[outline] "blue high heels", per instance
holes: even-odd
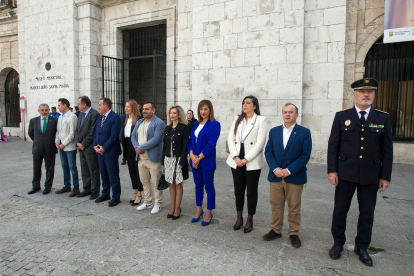
[[[201,225],[204,226],[206,226],[210,224],[212,220],[213,216],[212,214],[210,221],[208,222],[202,221]]]
[[[199,217],[197,218],[192,218],[192,221],[190,222],[194,223],[199,221],[204,212],[203,209]]]

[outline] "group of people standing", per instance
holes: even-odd
[[[43,194],[49,193],[53,182],[55,155],[59,149],[64,178],[64,187],[55,193],[59,194],[69,192],[69,196],[83,197],[88,195],[98,203],[108,200],[110,208],[120,203],[119,157],[121,153],[120,140],[124,150],[124,157],[128,167],[133,190],[132,198],[129,203],[140,211],[151,209],[153,215],[160,211],[163,200],[163,191],[158,189],[158,183],[163,173],[170,189],[171,208],[166,217],[175,220],[180,217],[183,194],[183,181],[189,178],[189,169],[194,177],[196,208],[192,223],[202,220],[201,225],[206,226],[212,222],[216,201],[214,178],[216,167],[216,147],[221,131],[221,125],[215,118],[213,104],[208,100],[202,100],[197,107],[198,120],[194,119],[193,111],[185,111],[178,105],[171,106],[168,110],[167,124],[157,117],[155,104],[150,102],[143,104],[142,113],[137,102],[131,99],[125,103],[125,115],[121,117],[111,111],[111,100],[103,97],[99,102],[99,113],[91,107],[91,100],[82,96],[78,99],[79,119],[68,110],[69,102],[65,99],[59,99],[58,107],[62,114],[59,118],[48,117],[49,109],[47,103],[39,106],[40,116],[30,120],[29,135],[33,141],[33,153],[34,171],[31,194],[40,190],[41,165],[44,158],[47,173]],[[258,200],[258,187],[261,171],[267,162],[269,172],[267,178],[270,183],[271,229],[263,238],[266,242],[282,237],[282,232],[285,201],[288,206],[289,237],[293,247],[300,248],[301,202],[303,185],[307,183],[307,164],[311,156],[312,146],[311,131],[295,122],[299,115],[298,107],[291,103],[286,103],[282,110],[283,124],[267,131],[267,118],[261,115],[258,99],[252,95],[243,98],[241,114],[235,116],[226,141],[228,156],[226,162],[232,170],[237,217],[233,229],[237,232],[244,224],[244,233],[251,233]],[[344,112],[338,112],[334,121],[328,147],[328,180],[336,187],[332,229],[334,244],[329,253],[332,259],[340,258],[345,239],[346,216],[354,192],[357,188],[360,211],[355,251],[365,265],[372,266],[372,260],[366,251],[371,239],[373,216],[378,188],[384,191],[390,184],[392,161],[392,140],[389,116],[370,108],[378,82],[371,79],[364,79],[353,83],[356,106]],[[76,158],[77,150],[80,154],[83,188],[83,192],[79,191]],[[245,223],[242,215],[247,196],[247,218]],[[206,210],[203,210],[204,191],[207,195]],[[102,180],[102,195],[98,195]],[[70,172],[72,176],[73,189],[71,189]],[[109,195],[112,187],[112,201]]]

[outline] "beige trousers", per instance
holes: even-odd
[[[289,227],[288,231],[289,235],[298,235],[300,227],[301,219],[300,209],[301,207],[301,196],[303,188],[303,185],[298,185],[286,183],[283,179],[279,182],[270,182],[270,202],[272,209],[272,218],[270,224],[271,228],[277,233],[280,234],[283,226],[283,220],[285,203],[285,199],[289,208],[288,215],[288,219]]]
[[[138,166],[139,172],[139,176],[142,183],[145,195],[145,204],[151,204],[153,200],[153,192],[151,184],[151,179],[154,185],[155,195],[155,204],[161,205],[163,197],[163,191],[158,189],[158,182],[162,174],[162,169],[161,162],[152,162],[148,159],[139,159]]]

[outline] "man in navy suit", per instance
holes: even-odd
[[[110,199],[110,187],[112,187],[112,201],[109,202],[109,207],[113,207],[120,203],[121,190],[119,172],[119,164],[118,159],[122,152],[120,147],[119,138],[119,134],[121,127],[121,120],[119,116],[111,110],[112,102],[108,97],[100,99],[98,108],[101,115],[97,121],[93,144],[96,154],[97,152],[102,184],[102,195],[94,202],[99,203]]]
[[[269,134],[269,140],[265,149],[265,156],[270,169],[268,177],[270,184],[270,203],[272,207],[271,231],[267,234],[263,236],[263,240],[269,241],[282,236],[281,232],[283,224],[283,218],[285,202],[286,201],[289,209],[288,216],[289,228],[288,233],[289,233],[292,246],[298,248],[302,245],[298,235],[300,229],[301,217],[300,211],[301,205],[301,197],[303,186],[307,181],[306,165],[310,158],[312,147],[312,143],[310,130],[295,123],[298,116],[298,108],[293,104],[287,103],[282,110],[284,124],[272,129]]]

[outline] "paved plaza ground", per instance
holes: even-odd
[[[190,222],[195,212],[195,198],[192,177],[184,183],[184,194],[181,219],[173,221],[166,218],[169,208],[169,191],[164,192],[164,201],[161,212],[151,216],[150,210],[138,211],[127,203],[133,194],[126,165],[121,167],[121,179],[122,189],[121,204],[113,208],[107,207],[107,202],[98,204],[85,198],[69,198],[68,194],[58,195],[53,192],[63,186],[62,168],[57,157],[55,178],[52,193],[45,195],[40,194],[26,195],[31,188],[32,170],[31,143],[13,139],[9,142],[0,142],[0,274],[9,275],[221,275],[414,275],[414,257],[414,166],[394,164],[392,185],[385,193],[379,194],[371,246],[385,250],[381,252],[370,251],[375,266],[371,268],[364,266],[352,250],[355,236],[358,206],[355,198],[349,213],[346,248],[341,259],[336,261],[329,259],[328,251],[332,244],[330,226],[333,208],[334,188],[326,180],[326,166],[313,164],[308,165],[308,182],[303,191],[302,209],[301,248],[297,250],[290,245],[286,218],[282,239],[266,242],[261,237],[268,232],[271,215],[269,200],[269,186],[266,178],[268,170],[263,170],[260,181],[258,210],[254,220],[254,230],[248,234],[232,229],[236,216],[231,171],[223,160],[219,160],[215,178],[217,201],[213,224],[206,227]],[[43,172],[42,189],[45,175]]]

